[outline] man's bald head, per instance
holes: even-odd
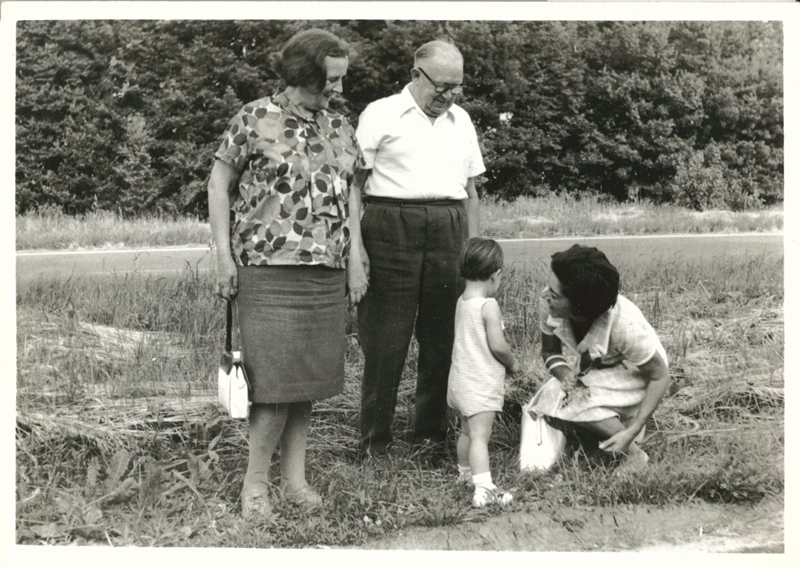
[[[460,51],[454,44],[441,40],[434,40],[423,45],[416,51],[414,63],[415,67],[420,65],[429,60],[434,59],[443,63],[447,63],[459,65],[463,67],[463,57]]]

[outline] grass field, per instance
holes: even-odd
[[[412,527],[432,528],[474,522],[500,514],[498,509],[474,510],[469,507],[469,489],[455,484],[454,431],[451,435],[449,460],[440,467],[416,458],[402,439],[413,418],[414,347],[401,389],[395,428],[401,440],[387,459],[358,462],[356,455],[359,388],[362,360],[352,313],[349,318],[345,393],[315,405],[308,454],[308,480],[325,497],[325,507],[319,514],[307,514],[284,503],[275,487],[276,515],[258,526],[240,519],[238,497],[247,457],[246,423],[223,418],[213,402],[217,364],[224,334],[224,309],[211,292],[207,275],[186,270],[178,279],[136,275],[37,283],[17,294],[17,542],[158,546],[275,547],[358,546]],[[533,264],[509,265],[499,296],[509,341],[521,357],[527,375],[509,385],[505,410],[498,420],[490,449],[495,479],[516,494],[511,511],[531,511],[549,507],[636,505],[662,506],[692,503],[753,503],[784,497],[784,314],[783,259],[722,257],[707,263],[638,259],[620,265],[624,293],[638,304],[661,337],[670,358],[674,386],[649,423],[643,447],[652,457],[647,471],[633,476],[615,476],[613,459],[573,442],[563,462],[545,475],[519,474],[517,464],[520,407],[546,378],[540,359],[536,300],[547,267]]]
[[[571,235],[592,235],[775,231],[783,229],[783,207],[779,206],[757,211],[735,212],[718,210],[698,212],[671,206],[658,206],[646,203],[626,204],[611,203],[593,198],[548,197],[544,198],[521,198],[512,202],[484,200],[481,205],[482,231],[485,236],[497,238],[526,238]],[[211,240],[209,225],[196,218],[173,219],[157,216],[143,216],[136,219],[125,219],[111,212],[96,212],[81,216],[68,216],[53,208],[45,208],[41,211],[18,216],[16,220],[16,250],[107,247],[175,246],[193,244],[208,244]]]

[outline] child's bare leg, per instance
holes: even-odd
[[[469,423],[470,442],[469,449],[469,461],[472,471],[472,480],[475,487],[473,498],[473,506],[481,507],[490,502],[503,503],[508,503],[513,499],[510,494],[497,491],[497,487],[492,482],[488,449],[488,445],[496,412],[488,411],[475,414],[468,419]]]
[[[457,443],[457,450],[458,478],[459,482],[467,482],[471,483],[472,472],[469,463],[469,455],[470,439],[469,422],[466,416],[461,415],[461,429]]]
[[[473,476],[489,472],[490,468],[488,450],[488,445],[496,412],[490,411],[478,413],[468,418],[469,436],[468,461],[472,471]]]
[[[469,451],[471,438],[470,437],[469,421],[467,417],[461,415],[461,431],[457,443],[457,457],[459,466],[470,467],[469,456]]]

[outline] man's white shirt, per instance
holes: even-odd
[[[356,135],[368,169],[373,169],[366,190],[367,195],[400,199],[447,199],[462,200],[467,198],[466,186],[469,178],[479,175],[485,171],[475,129],[468,114],[460,107],[454,104],[432,123],[416,103],[407,85],[401,93],[377,100],[366,107],[360,117]]]

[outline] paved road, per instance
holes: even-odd
[[[606,253],[613,262],[637,256],[657,256],[667,259],[678,254],[682,258],[712,258],[718,255],[784,255],[783,233],[748,233],[742,234],[675,235],[622,237],[573,237],[542,239],[499,240],[505,252],[507,262],[532,262],[545,261],[554,252],[565,249],[575,243],[598,247]],[[212,255],[208,247],[180,247],[128,250],[106,250],[39,252],[18,252],[16,258],[16,288],[23,288],[38,279],[80,277],[95,275],[124,274],[132,271],[163,275],[184,271],[188,266],[203,271],[208,270]]]
[[[576,243],[599,248],[614,262],[639,256],[656,257],[667,259],[674,257],[711,259],[719,255],[784,255],[784,241],[782,233],[744,233],[734,234],[620,236],[616,237],[569,237],[531,240],[527,239],[501,241],[507,261],[536,261],[549,258],[552,253],[563,250]]]

